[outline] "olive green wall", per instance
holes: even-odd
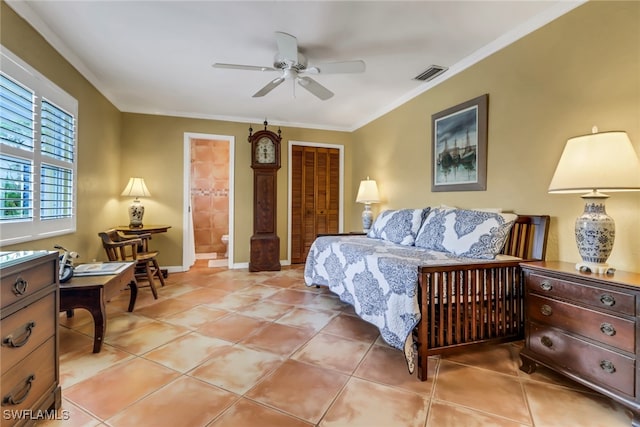
[[[172,224],[169,232],[154,239],[154,246],[160,250],[160,264],[174,266],[182,265],[184,162],[184,133],[202,133],[235,137],[234,183],[235,187],[234,199],[234,263],[246,263],[249,259],[249,243],[253,230],[253,172],[250,166],[250,145],[247,140],[250,123],[243,123],[139,114],[123,113],[122,154],[121,162],[120,187],[124,187],[129,176],[138,175],[144,177],[152,197],[144,200],[145,210],[145,223],[162,224]],[[287,260],[288,224],[288,185],[287,181],[288,169],[287,149],[290,140],[298,141],[345,145],[345,170],[351,170],[350,141],[351,133],[287,127],[282,127],[282,161],[278,176],[277,228],[281,243],[280,259]],[[131,202],[125,201],[115,214],[124,225],[128,222],[126,205]],[[345,186],[351,189],[351,176],[345,176]],[[254,131],[264,129],[262,124],[252,123]],[[346,204],[349,210],[352,196],[348,194]],[[269,125],[269,129],[275,131],[278,127]]]
[[[80,253],[82,261],[86,262],[103,257],[103,250],[96,234],[112,222],[112,202],[110,197],[124,187],[120,188],[120,149],[121,113],[31,27],[3,2],[0,2],[0,43],[79,101],[77,134],[78,148],[77,190],[78,199],[77,214],[77,233],[20,244],[2,247],[2,250],[34,250],[39,249],[54,250],[54,245],[58,244]]]
[[[589,133],[595,124],[602,130],[626,130],[633,142],[636,152],[640,154],[640,2],[589,2],[460,73],[375,121],[354,132],[354,158],[360,159],[351,172],[355,183],[367,175],[377,180],[383,201],[376,209],[422,206],[444,204],[465,207],[497,207],[527,214],[549,214],[552,218],[547,258],[574,262],[579,260],[573,230],[575,218],[582,212],[583,202],[579,194],[553,195],[547,193],[548,186],[568,137]],[[472,192],[431,192],[431,115],[485,93],[489,94],[487,190]],[[616,268],[640,272],[640,192],[630,193],[610,193],[606,211],[616,220],[617,231],[616,240],[609,263]],[[350,221],[354,230],[360,222],[359,210],[354,208]]]

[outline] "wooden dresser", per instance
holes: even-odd
[[[44,412],[50,409],[59,409],[61,404],[61,395],[59,383],[58,315],[59,299],[58,274],[58,253],[43,251],[25,251],[23,252],[0,252],[0,322],[1,345],[0,349],[2,414],[0,420],[2,426],[13,426],[32,425],[39,419],[53,416]]]
[[[632,426],[640,426],[640,379],[638,361],[640,340],[640,274],[616,271],[614,275],[603,275],[579,272],[575,268],[575,264],[558,262],[521,263],[526,285],[525,308],[525,345],[520,354],[523,363],[521,370],[528,373],[534,372],[537,364],[546,366],[627,406],[633,413]]]

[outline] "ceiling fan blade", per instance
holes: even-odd
[[[326,100],[332,97],[334,94],[329,90],[316,81],[308,77],[299,77],[297,80],[300,85],[307,90],[317,97],[322,100]]]
[[[261,89],[252,96],[253,97],[261,97],[267,94],[279,85],[285,80],[284,77],[279,77],[271,81]]]
[[[347,61],[326,63],[317,65],[309,68],[306,71],[313,74],[356,73],[361,73],[365,71],[366,67],[364,61],[360,60],[354,60],[352,61]]]
[[[248,70],[253,71],[276,71],[276,69],[271,67],[259,66],[243,65],[233,64],[219,63],[215,63],[211,66],[215,68],[230,69]]]
[[[288,60],[295,64],[298,60],[298,45],[296,37],[286,33],[282,32],[275,32],[276,40],[280,57],[284,60]]]

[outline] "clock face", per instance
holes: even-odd
[[[256,158],[257,163],[266,164],[271,164],[276,162],[276,156],[275,143],[271,139],[267,137],[262,137],[256,145],[255,160]]]

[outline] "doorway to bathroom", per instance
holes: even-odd
[[[231,267],[233,263],[233,192],[234,137],[218,135],[185,133],[185,222],[183,266],[186,270],[196,262],[211,267]]]

